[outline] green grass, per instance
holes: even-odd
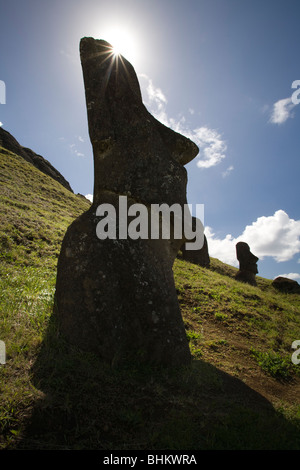
[[[123,369],[110,369],[95,356],[67,346],[59,335],[52,311],[55,285],[57,258],[64,233],[73,219],[89,207],[89,202],[69,192],[20,158],[0,148],[0,238],[1,254],[0,277],[0,339],[6,344],[6,364],[0,365],[0,449],[145,449],[149,450],[248,449],[300,449],[299,365],[291,364],[292,343],[300,338],[300,296],[281,294],[272,287],[270,280],[258,277],[257,287],[242,284],[234,280],[236,269],[212,258],[210,269],[202,268],[178,258],[174,265],[174,276],[193,361],[191,367],[174,369],[151,368],[134,366]]]
[[[45,266],[45,262],[49,267],[54,267],[60,250],[60,245],[66,229],[72,220],[89,207],[89,202],[83,198],[72,193],[19,157],[6,150],[1,152],[0,146],[0,196],[1,218],[0,230],[1,260],[10,264],[24,266]]]
[[[212,269],[205,269],[192,264],[185,263],[180,260],[176,261],[174,271],[176,281],[179,286],[178,290],[182,311],[188,322],[194,326],[200,323],[206,322],[210,324],[222,324],[225,328],[224,332],[235,334],[246,343],[253,341],[262,350],[272,350],[284,354],[291,354],[291,344],[300,334],[300,296],[296,294],[288,294],[280,293],[272,287],[272,281],[258,277],[258,286],[255,287],[235,281],[234,276],[236,269],[232,268],[231,273],[225,276],[213,268],[221,262],[212,258]]]
[[[255,358],[262,369],[263,370],[271,375],[271,376],[279,379],[288,380],[293,376],[293,372],[297,373],[299,369],[295,367],[291,361],[289,356],[284,357],[279,353],[273,351],[269,352],[262,352],[252,349],[252,353]]]

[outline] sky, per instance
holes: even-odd
[[[193,214],[197,204],[204,204],[204,224],[210,255],[238,268],[235,246],[238,241],[247,241],[252,252],[259,257],[258,266],[259,276],[271,279],[281,275],[300,281],[300,219],[299,186],[300,68],[299,55],[300,33],[300,4],[299,0],[33,0],[0,0],[0,120],[2,127],[13,135],[21,145],[28,147],[44,157],[63,174],[75,192],[87,196],[93,193],[93,154],[89,138],[84,88],[79,53],[79,42],[82,37],[89,36],[122,45],[120,51],[134,66],[140,83],[144,103],[149,111],[163,123],[191,138],[199,147],[199,155],[185,167],[188,173],[187,196]]]

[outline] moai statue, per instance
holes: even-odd
[[[203,246],[199,249],[195,250],[187,249],[186,244],[186,243],[183,244],[181,248],[182,255],[182,259],[183,259],[197,265],[204,267],[209,267],[210,263],[210,259],[209,255],[207,239],[205,235],[204,236],[204,241]],[[196,229],[196,217],[192,216],[192,227],[195,232]],[[200,226],[199,224],[200,230],[202,230],[202,222]]]
[[[236,275],[236,279],[243,282],[256,286],[256,281],[255,277],[258,272],[257,265],[259,258],[255,256],[255,255],[251,253],[250,248],[248,244],[244,242],[238,242],[236,245],[236,250],[237,258],[239,262],[239,270]]]
[[[96,232],[99,219],[98,207],[113,207],[118,215],[121,210],[120,201],[126,201],[128,213],[136,202],[148,208],[153,204],[178,204],[182,207],[187,204],[186,197],[187,172],[184,166],[198,154],[198,148],[192,141],[168,128],[154,118],[144,106],[136,74],[131,64],[123,56],[114,56],[111,45],[105,41],[91,38],[83,38],[80,43],[80,53],[85,89],[89,133],[93,149],[94,163],[94,189],[93,202],[89,210],[76,219],[68,229],[63,241],[58,262],[55,301],[59,329],[69,342],[97,354],[113,366],[130,361],[166,365],[187,365],[191,357],[176,292],[172,268],[177,253],[184,240],[175,238],[165,239],[136,239],[120,236],[121,226],[117,217],[117,236],[100,239]]]

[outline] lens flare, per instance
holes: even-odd
[[[114,28],[110,28],[102,33],[102,38],[109,42],[112,46],[113,50],[112,51],[114,56],[118,56],[121,55],[125,57],[129,61],[134,63],[137,59],[138,54],[137,53],[137,45],[131,33],[124,29],[120,27],[116,27]]]

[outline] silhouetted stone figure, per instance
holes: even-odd
[[[202,248],[195,250],[186,249],[186,243],[183,244],[181,248],[182,256],[183,259],[192,263],[195,264],[199,265],[203,267],[208,267],[210,264],[210,259],[208,249],[207,239],[205,235],[204,236],[204,242]],[[192,223],[193,231],[197,230],[196,229],[196,217],[192,216]]]
[[[259,258],[255,256],[255,255],[251,253],[250,248],[248,244],[244,242],[238,242],[236,245],[236,250],[237,258],[239,262],[239,270],[236,276],[237,280],[256,286],[256,281],[255,277],[258,272],[257,265]]]
[[[133,66],[123,57],[113,57],[111,45],[102,40],[83,38],[80,44],[80,52],[85,88],[89,131],[94,157],[94,194],[92,207],[70,225],[63,241],[58,263],[55,300],[59,329],[68,341],[83,349],[95,352],[112,365],[116,365],[131,361],[170,365],[184,365],[190,362],[190,353],[176,292],[172,269],[174,260],[182,243],[183,239],[135,239],[117,237],[100,240],[96,234],[96,227],[100,219],[96,213],[98,205],[111,204],[119,214],[119,195],[127,197],[128,209],[138,202],[148,207],[152,204],[186,204],[187,171],[183,166],[197,155],[198,147],[188,139],[161,124],[147,110],[143,104],[139,85]],[[121,230],[117,218],[117,234]]]

